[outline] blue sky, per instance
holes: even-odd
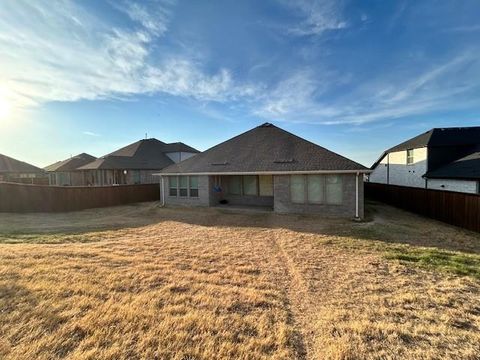
[[[342,0],[294,1],[281,0],[157,1],[45,1],[2,0],[0,4],[0,153],[42,166],[84,151],[99,157],[147,135],[168,142],[181,141],[202,150],[267,121],[369,166],[385,149],[432,127],[480,125],[480,2],[476,0],[402,1]]]

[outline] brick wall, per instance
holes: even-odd
[[[168,176],[164,176],[164,184],[165,204],[168,205],[194,206],[210,206],[210,196],[211,188],[210,183],[209,176],[198,176],[198,198],[191,197],[169,196],[169,187]]]
[[[403,186],[407,186],[425,188],[425,179],[421,177],[427,172],[427,161],[428,151],[426,147],[413,149],[414,159],[414,164],[407,164],[407,152],[406,150],[388,153],[375,168],[369,177],[371,183],[379,183]]]
[[[427,184],[427,188],[430,189],[442,190],[469,193],[477,193],[477,181],[460,180],[444,179],[428,179]]]

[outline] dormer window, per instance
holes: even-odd
[[[410,165],[414,163],[414,149],[407,149],[407,165]]]

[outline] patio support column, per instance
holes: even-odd
[[[359,183],[358,185],[359,179],[359,174],[357,171],[356,176],[356,195],[355,212],[355,218],[358,219],[359,217]]]
[[[160,178],[160,191],[161,203],[161,207],[163,207],[165,206],[164,185],[164,178],[162,175]]]

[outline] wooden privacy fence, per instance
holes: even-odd
[[[31,185],[0,182],[0,212],[59,212],[72,211],[93,208],[113,206],[139,202],[152,201],[158,201],[160,197],[159,184],[125,185],[97,187],[72,187]]]
[[[429,189],[391,185],[372,183],[365,183],[365,194],[368,198],[382,202],[428,217],[471,230],[480,232],[480,195]]]

